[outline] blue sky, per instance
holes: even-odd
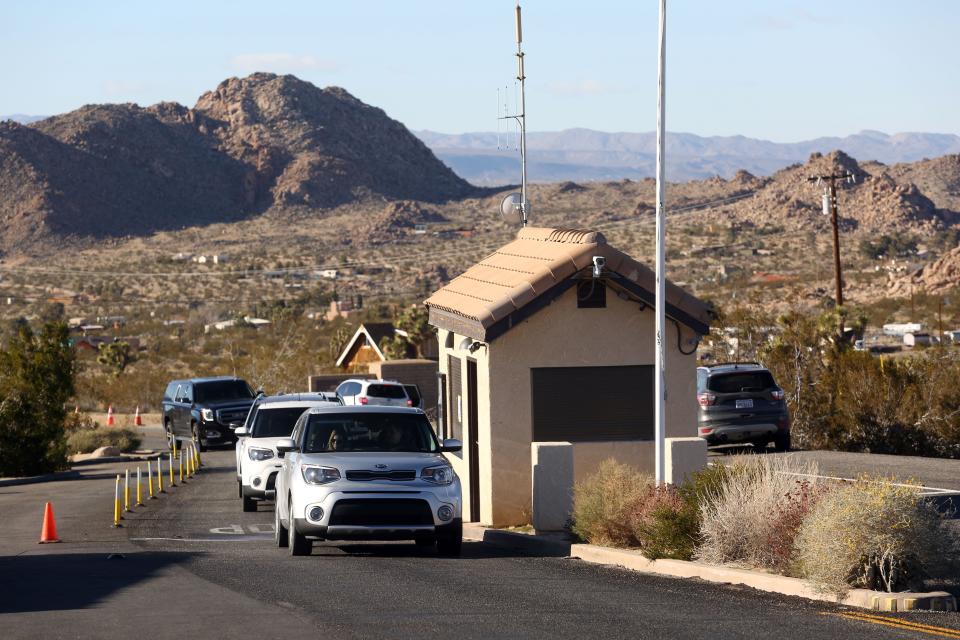
[[[94,102],[136,102],[143,105],[170,99],[192,106],[199,95],[225,78],[261,70],[295,74],[320,86],[339,85],[413,128],[453,132],[496,130],[497,88],[514,84],[512,0],[354,0],[191,2],[71,1],[5,2],[0,10],[0,56],[5,62],[0,85],[0,114],[53,114]],[[705,135],[747,135],[781,142],[874,129],[887,132],[920,131],[960,134],[960,3],[955,0],[809,0],[802,2],[763,0],[674,0],[668,3],[667,128]],[[523,3],[530,131],[583,127],[611,131],[649,131],[655,127],[657,0],[607,1],[528,0]]]

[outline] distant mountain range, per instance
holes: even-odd
[[[887,164],[916,161],[960,152],[960,135],[921,133],[901,133],[890,135],[875,131],[863,131],[846,137],[825,137],[794,143],[779,143],[742,136],[702,136],[686,133],[667,133],[667,162],[668,180],[678,182],[719,176],[730,179],[740,170],[766,176],[792,164],[806,161],[813,152],[825,153],[839,149],[864,161],[874,160]],[[527,141],[529,154],[528,177],[533,182],[598,181],[652,177],[655,170],[655,133],[611,133],[587,129],[569,129],[564,131],[528,133]],[[448,134],[417,130],[416,134],[457,174],[476,185],[489,186],[517,183],[520,172],[516,136],[509,137],[492,132]]]

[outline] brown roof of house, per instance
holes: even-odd
[[[610,285],[629,290],[649,304],[653,303],[655,287],[655,272],[608,244],[600,231],[527,227],[521,230],[516,239],[474,265],[429,297],[424,303],[430,308],[430,324],[481,340],[489,340],[509,329],[516,314],[547,294],[558,295],[574,284],[572,277],[582,270],[592,268],[593,256],[605,256]],[[668,280],[667,287],[667,315],[684,324],[702,335],[708,331],[711,318],[710,307]]]

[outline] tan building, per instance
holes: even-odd
[[[463,453],[449,456],[464,485],[464,519],[497,526],[531,522],[531,444],[535,442],[572,442],[575,478],[591,473],[604,458],[613,457],[653,473],[655,278],[653,271],[611,246],[599,232],[527,227],[511,242],[466,271],[426,300],[431,324],[438,328],[440,380],[444,386],[443,436],[464,440]],[[705,304],[668,281],[667,286],[667,438],[696,436],[696,348],[701,336],[708,332],[711,315]],[[594,256],[606,261],[595,275]]]

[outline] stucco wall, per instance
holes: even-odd
[[[472,355],[478,361],[478,379],[482,523],[503,525],[529,523],[531,494],[530,447],[532,436],[530,369],[535,367],[586,366],[622,366],[654,363],[654,314],[652,308],[642,308],[639,303],[625,300],[608,291],[606,309],[577,309],[576,289],[571,289],[543,309]],[[676,326],[668,320],[666,340],[667,350],[667,437],[696,436],[695,355],[682,356],[677,347]],[[574,471],[576,479],[581,479],[607,457],[614,457],[653,473],[653,441],[632,442],[579,442],[574,444]],[[467,477],[465,456],[454,464],[462,479]],[[439,337],[442,351],[441,368],[446,366],[445,332],[441,331]],[[466,381],[465,353],[453,353],[464,360],[463,380]],[[462,336],[454,336],[454,350]],[[684,327],[684,338],[690,337],[690,330]],[[465,499],[470,488],[464,486]]]

